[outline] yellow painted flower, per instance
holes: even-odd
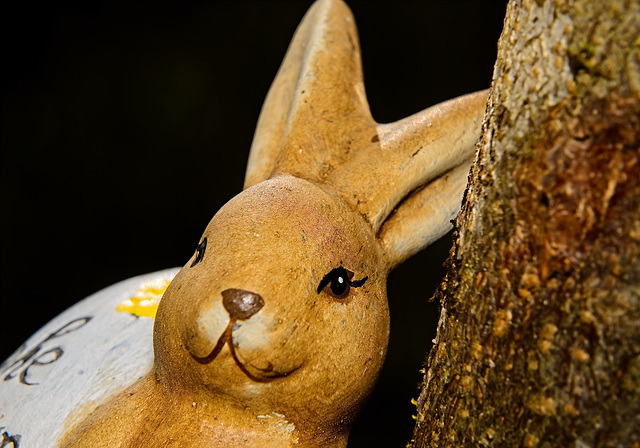
[[[135,296],[124,301],[117,305],[116,311],[130,313],[138,316],[155,318],[159,303],[171,280],[165,279],[157,279],[145,283],[138,289]]]

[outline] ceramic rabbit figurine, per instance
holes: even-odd
[[[395,123],[381,125],[372,120],[365,97],[358,40],[353,17],[342,0],[320,0],[313,5],[299,27],[263,106],[249,158],[244,191],[224,205],[209,223],[192,257],[172,280],[159,305],[153,332],[153,366],[149,368],[135,355],[150,350],[149,342],[134,341],[147,327],[129,335],[126,324],[119,334],[110,326],[111,347],[92,364],[101,383],[85,386],[68,404],[59,432],[55,434],[50,446],[76,447],[345,446],[354,419],[374,384],[384,360],[389,332],[386,280],[391,269],[444,234],[459,207],[479,131],[487,93],[481,92],[452,100]],[[57,360],[65,350],[43,352],[44,343],[80,333],[99,319],[92,314],[73,314],[42,336],[36,350],[9,359],[0,373],[32,385],[36,368]],[[127,346],[129,364],[108,354]],[[119,298],[143,281],[136,279],[118,289]],[[148,276],[145,281],[172,277],[173,271]],[[74,381],[73,373],[67,368],[66,381]]]

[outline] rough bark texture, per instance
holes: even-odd
[[[448,264],[448,274],[438,293],[442,307],[436,343],[428,358],[412,446],[573,446],[577,447],[640,446],[640,86],[640,2],[617,0],[513,0],[508,6],[481,143],[463,208],[456,222],[456,239]]]

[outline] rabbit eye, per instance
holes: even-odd
[[[326,289],[328,294],[336,298],[342,299],[346,297],[350,291],[350,287],[360,287],[365,283],[368,278],[368,276],[356,281],[352,281],[354,273],[341,266],[331,270],[330,272],[323,277],[317,289],[318,294]]]
[[[196,256],[190,267],[194,267],[196,265],[203,259],[205,252],[207,244],[207,239],[206,236],[198,246],[196,250]]]

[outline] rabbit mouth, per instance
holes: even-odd
[[[273,365],[269,362],[267,368],[260,368],[255,366],[250,363],[246,363],[253,369],[265,374],[265,376],[258,376],[250,372],[248,368],[238,357],[233,341],[232,332],[238,319],[231,318],[226,328],[218,340],[215,346],[207,356],[203,357],[199,357],[192,354],[192,356],[199,364],[208,364],[212,362],[227,344],[234,361],[240,370],[250,379],[255,382],[266,383],[270,382],[280,377],[283,377],[292,372],[282,373],[275,370]]]

